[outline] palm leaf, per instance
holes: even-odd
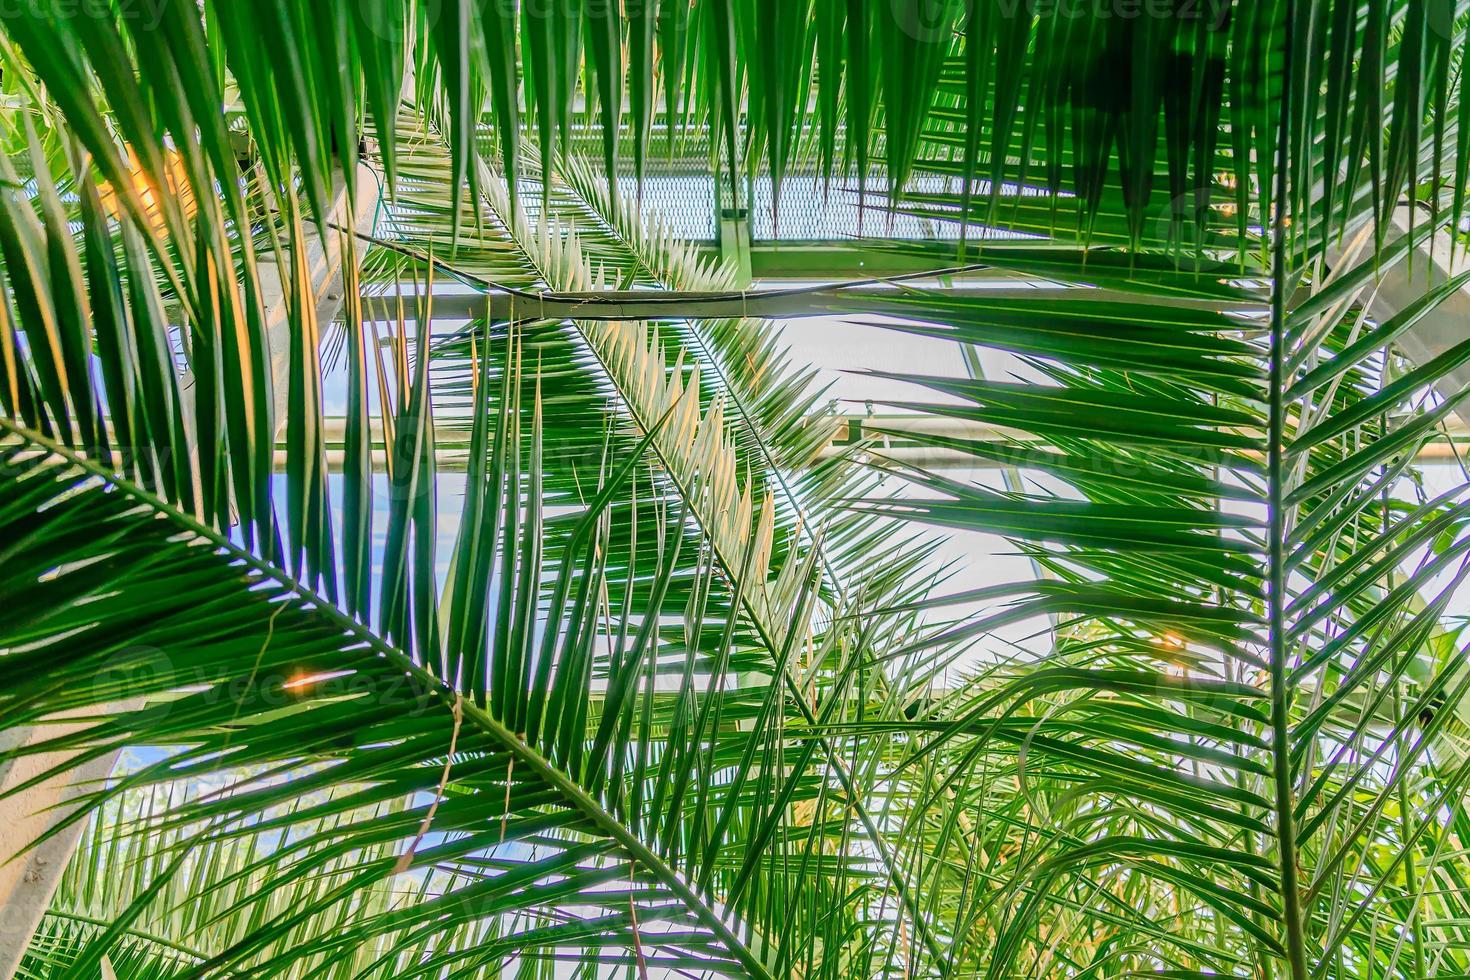
[[[926,334],[1015,353],[1035,367],[1035,380],[1010,383],[913,378],[958,400],[927,410],[1005,426],[1019,435],[1008,448],[946,437],[942,444],[1014,464],[1036,482],[1002,492],[919,471],[917,499],[865,501],[863,507],[1007,536],[1053,577],[973,596],[995,608],[957,631],[970,636],[1044,612],[1058,618],[1056,650],[1039,663],[993,673],[948,721],[913,723],[912,732],[930,731],[909,766],[959,754],[964,761],[944,783],[957,789],[980,757],[1002,762],[1024,744],[1027,772],[1009,776],[1031,800],[1017,832],[1036,841],[1023,865],[994,883],[970,885],[954,913],[994,932],[976,965],[992,975],[1037,971],[1086,933],[1125,936],[1138,930],[1096,899],[1132,902],[1139,893],[1196,907],[1206,923],[1151,913],[1150,946],[1182,970],[1217,970],[1280,962],[1293,975],[1356,975],[1348,946],[1376,956],[1372,939],[1353,935],[1370,915],[1392,916],[1413,938],[1397,964],[1457,962],[1456,934],[1414,925],[1427,881],[1417,875],[1451,827],[1431,816],[1463,805],[1464,764],[1441,756],[1448,734],[1442,710],[1463,702],[1462,654],[1442,616],[1465,570],[1463,487],[1431,500],[1399,502],[1403,468],[1460,398],[1443,380],[1462,355],[1457,348],[1420,367],[1404,368],[1392,348],[1396,327],[1366,332],[1350,306],[1372,279],[1343,272],[1349,291],[1330,283],[1271,330],[1228,314],[1189,314],[1158,307],[964,301],[924,292],[891,303]],[[1155,272],[1155,286],[1203,298],[1219,286],[1184,273]],[[1106,969],[1142,969],[1137,953],[1118,950]],[[1267,372],[1270,350],[1283,350],[1290,371]],[[1425,294],[1426,310],[1459,288],[1452,284]],[[1415,867],[1414,889],[1404,892],[1404,867]],[[1090,329],[1105,321],[1140,325]]]

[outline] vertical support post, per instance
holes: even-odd
[[[733,208],[721,207],[719,214],[718,242],[721,255],[729,267],[736,271],[738,288],[747,288],[752,281],[751,244],[749,213],[748,208]]]

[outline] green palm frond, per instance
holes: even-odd
[[[650,443],[668,489],[684,504],[723,573],[743,583],[740,602],[772,660],[789,640],[787,625],[779,612],[796,584],[791,571],[806,561],[799,536],[807,516],[801,508],[828,504],[866,479],[851,465],[820,475],[826,486],[794,488],[782,472],[803,462],[791,449],[802,444],[809,455],[818,446],[801,428],[815,428],[822,443],[830,439],[834,421],[799,417],[789,406],[806,401],[807,373],[780,374],[781,358],[745,362],[753,368],[724,372],[708,346],[666,349],[656,328],[616,321],[575,321],[573,326],[586,363],[610,388],[635,431],[642,433],[658,418],[668,419]],[[487,166],[479,184],[489,212],[484,227],[501,230],[533,275],[555,289],[580,290],[599,285],[595,276],[648,274],[661,284],[702,272],[687,269],[688,250],[651,246],[628,225],[559,190],[542,198],[565,205],[569,224],[560,228],[544,210],[534,225]],[[845,608],[859,592],[872,603],[912,585],[924,557],[903,538],[882,547],[894,557],[853,587],[831,582],[831,563],[817,538],[808,537],[810,556],[827,567],[828,613],[816,617],[824,624],[833,608]],[[781,678],[796,703],[795,719],[809,725],[818,719],[818,705],[809,688],[840,700],[855,677],[850,663],[833,674],[816,658],[799,675],[794,671]],[[912,923],[938,957],[941,948],[918,913],[910,886],[876,820],[860,800],[853,802],[862,835],[877,846]],[[852,557],[846,567],[872,561],[873,547],[889,527],[837,512],[830,530]],[[856,795],[859,787],[843,754],[824,739],[823,755],[845,792]],[[566,448],[588,437],[582,419],[575,419],[556,441]],[[707,364],[719,374],[707,405],[701,402],[701,367]],[[780,430],[744,407],[759,398],[766,411],[775,406]],[[787,511],[781,542],[777,540],[775,493],[779,489]],[[873,642],[903,628],[906,616],[873,628]],[[766,351],[776,350],[769,327],[748,323]],[[465,342],[440,348],[439,356],[458,354],[464,364]],[[440,378],[462,388],[466,381],[451,366]],[[742,422],[726,437],[724,415],[728,410]],[[603,219],[602,240],[584,249],[583,227],[596,239]],[[752,495],[757,480],[769,484],[759,506]],[[594,246],[603,262],[624,264],[592,266],[586,254]],[[684,325],[698,343],[705,344],[703,326]],[[880,752],[864,752],[874,780]],[[557,357],[572,370],[579,357],[571,352]],[[783,557],[774,579],[766,572],[776,554]],[[695,364],[687,379],[682,366],[686,355]],[[753,373],[765,380],[755,387],[743,381]],[[734,322],[724,325],[726,337],[738,332]],[[426,207],[442,215],[446,201]],[[753,566],[741,565],[747,553],[755,555]],[[927,681],[916,676],[915,690]]]
[[[391,186],[398,181],[394,136],[404,79],[445,127],[454,188],[476,188],[477,129],[487,111],[516,197],[527,135],[543,172],[577,140],[598,155],[613,194],[625,158],[640,177],[656,154],[655,129],[704,135],[733,195],[747,174],[768,174],[775,188],[798,166],[830,175],[839,159],[864,188],[877,162],[889,191],[898,196],[914,172],[947,173],[959,187],[926,203],[978,210],[980,221],[1140,245],[1162,241],[1249,249],[1274,197],[1275,155],[1281,129],[1290,152],[1293,217],[1326,239],[1367,208],[1381,226],[1400,197],[1422,187],[1466,186],[1466,156],[1457,150],[1464,6],[1392,0],[1322,0],[1294,5],[1297,21],[1288,25],[1285,6],[1210,0],[1142,5],[809,0],[773,5],[761,0],[700,0],[692,4],[585,0],[553,8],[462,0],[432,8],[375,1],[246,11],[231,3],[193,5],[161,2],[156,18],[101,16],[21,3],[6,18],[8,36],[34,66],[90,151],[101,156],[107,125],[82,94],[112,84],[131,54],[158,66],[161,119],[186,157],[207,156],[219,171],[232,150],[218,111],[227,90],[236,101],[271,181],[282,185],[296,167],[314,214],[324,221],[334,167],[354,174],[360,153],[355,124],[366,117],[385,138],[379,148]],[[1278,68],[1288,35],[1310,56],[1298,59],[1292,84],[1304,94],[1283,124]],[[129,145],[149,145],[146,102],[112,106]],[[144,149],[141,170],[161,182],[162,158]],[[122,161],[100,160],[109,179],[121,184]],[[1462,215],[1465,195],[1456,192],[1450,211]],[[188,121],[207,123],[197,138]]]
[[[1057,623],[1055,652],[990,676],[951,716],[908,725],[919,743],[909,767],[939,766],[955,792],[966,793],[977,767],[1027,798],[1012,834],[1025,859],[995,884],[958,887],[956,917],[988,932],[974,965],[990,976],[1043,973],[1059,954],[1142,934],[1131,910],[1144,911],[1148,946],[1109,949],[1093,971],[1142,969],[1155,958],[1186,971],[1285,968],[1294,976],[1420,975],[1461,970],[1458,928],[1426,925],[1458,902],[1438,855],[1455,850],[1467,771],[1452,721],[1466,694],[1461,645],[1444,612],[1467,568],[1464,488],[1404,501],[1406,466],[1463,397],[1445,378],[1467,355],[1462,344],[1423,366],[1407,367],[1393,347],[1399,323],[1368,329],[1352,305],[1371,287],[1374,258],[1331,279],[1273,324],[1226,312],[1190,314],[1143,304],[954,301],[935,291],[893,301],[884,310],[915,322],[907,330],[1022,356],[1036,374],[1023,382],[908,377],[954,400],[928,410],[1017,432],[1001,444],[946,437],[939,444],[1020,469],[1028,485],[1003,491],[915,471],[920,497],[861,505],[940,525],[1002,533],[1044,567],[1049,577],[973,595],[991,609],[955,630],[968,637],[1045,613]],[[1154,283],[1177,295],[1207,297],[1221,286],[1155,270]],[[1357,930],[1390,922],[1408,939],[1396,953]],[[1461,287],[1453,281],[1427,290],[1418,317]],[[1281,381],[1267,371],[1271,350],[1286,350]],[[1275,435],[1271,400],[1282,402],[1283,433]],[[1266,447],[1281,439],[1279,469]],[[1022,747],[1025,769],[1007,764]]]
[[[0,789],[3,804],[131,748],[143,755],[57,812],[50,840],[87,824],[79,852],[20,967],[22,976],[603,976],[1449,976],[1466,974],[1470,685],[1455,597],[1470,567],[1464,488],[1428,491],[1414,462],[1464,407],[1470,341],[1413,346],[1461,293],[1470,272],[1422,272],[1425,253],[1454,267],[1470,157],[1460,142],[1468,3],[1355,0],[1074,5],[940,0],[754,0],[255,4],[162,0],[153,6],[9,4],[0,17],[0,723],[44,772]],[[1025,300],[932,288],[850,291],[850,312],[953,347],[969,378],[873,373],[929,391],[893,405],[943,424],[864,424],[849,446],[838,406],[787,353],[778,323],[740,315],[631,321],[598,309],[612,290],[741,297],[737,274],[643,206],[651,179],[690,172],[734,222],[765,192],[777,231],[798,177],[824,195],[857,195],[859,236],[915,215],[953,236],[904,249],[913,265],[946,270],[966,255],[1045,288]],[[921,525],[1004,537],[1038,575],[945,596]],[[999,484],[882,460],[886,437],[1006,475]],[[435,304],[454,292],[513,297],[512,315],[444,324]],[[340,245],[342,319],[326,323],[312,254]],[[1038,649],[973,663],[984,640],[1041,621]],[[545,319],[536,292],[586,293],[587,317]],[[383,191],[371,235],[342,217]],[[1376,294],[1390,275],[1415,295],[1398,309]],[[980,348],[1007,358],[1012,376],[982,377]]]
[[[433,952],[421,967],[483,968],[515,955],[571,947],[587,962],[631,956],[760,974],[870,934],[866,956],[900,956],[893,923],[874,911],[894,887],[907,903],[903,931],[927,930],[878,822],[864,809],[883,749],[783,734],[788,724],[824,724],[855,708],[853,686],[864,673],[841,592],[817,606],[813,562],[821,547],[776,546],[776,505],[743,475],[717,403],[703,404],[699,378],[668,367],[656,330],[597,322],[578,325],[578,349],[558,324],[482,327],[467,353],[433,352],[427,295],[394,304],[390,345],[380,345],[350,270],[344,347],[349,394],[339,519],[326,463],[321,340],[300,245],[308,238],[293,189],[245,201],[264,220],[253,251],[218,211],[188,215],[204,269],[217,242],[250,297],[267,252],[286,268],[292,370],[272,380],[260,312],[253,332],[225,332],[230,316],[194,321],[156,271],[177,263],[174,249],[150,250],[131,213],[110,211],[85,168],[66,177],[77,187],[83,235],[75,242],[54,202],[44,224],[16,182],[8,192],[5,232],[15,245],[5,350],[15,379],[6,395],[21,458],[64,454],[56,492],[93,479],[210,539],[311,607],[322,607],[387,660],[457,705],[458,719],[408,736],[424,753],[398,758],[399,772],[334,773],[328,744],[370,744],[372,719],[345,720],[340,743],[297,739],[279,704],[254,709],[282,734],[276,747],[241,745],[250,763],[291,778],[265,788],[223,749],[251,719],[240,702],[192,698],[194,685],[296,688],[271,650],[283,646],[310,687],[340,676],[306,637],[291,641],[277,612],[236,611],[259,656],[228,656],[211,682],[162,639],[142,635],[190,607],[162,606],[140,623],[85,591],[56,600],[126,650],[170,649],[145,706],[27,750],[63,753],[60,768],[134,744],[185,745],[202,761],[193,769],[174,756],[89,799],[97,807],[134,786],[216,778],[239,785],[225,800],[180,802],[142,829],[224,821],[226,836],[248,833],[310,786],[335,792],[336,829],[310,831],[313,846],[258,872],[268,897],[294,877],[326,874],[311,852],[329,845],[355,870],[304,912],[279,918],[243,902],[250,926],[188,970],[239,968],[295,975],[323,956],[335,965],[364,943],[385,950],[373,969],[403,970],[388,938],[400,931]],[[433,833],[458,833],[451,821],[488,819],[490,828],[455,843],[440,875],[490,893],[544,878],[550,905],[489,905],[449,891],[420,896],[422,909],[385,911],[312,953],[286,939],[346,909],[396,874],[387,858],[367,859],[359,843],[405,842],[431,811]],[[591,283],[577,232],[532,227],[502,183],[482,171],[482,191],[507,223],[515,249],[475,246],[467,231],[452,254],[526,263],[539,283]],[[692,918],[650,897],[631,865],[541,810],[556,805],[534,788],[518,803],[522,754],[608,816],[607,834],[639,843],[694,909]],[[433,443],[443,417],[468,428],[470,477],[447,579],[438,574],[438,465]],[[479,768],[502,764],[509,799],[486,812],[474,786],[457,786],[434,756],[475,757],[474,742],[453,743],[465,716],[498,726]],[[6,725],[39,724],[59,711],[116,709],[95,687],[54,699],[61,665],[28,693],[17,684]],[[76,427],[76,399],[138,406],[130,440],[111,450],[105,426]],[[272,480],[270,386],[285,382],[283,517],[260,481]],[[54,656],[67,631],[6,632],[7,668],[22,673],[31,656]],[[105,342],[122,351],[100,379],[46,354]],[[407,195],[420,166],[405,152],[405,196],[387,225],[401,235],[436,212]],[[501,859],[487,836],[525,818],[534,858]],[[121,601],[150,566],[128,557],[109,564],[121,578],[96,584],[97,595]],[[413,295],[417,261],[388,252],[366,262]],[[640,929],[689,935],[681,953],[644,952]],[[372,551],[375,480],[389,488],[382,557]],[[571,462],[557,473],[544,470],[547,424]],[[96,669],[102,652],[66,646],[78,676]],[[364,806],[395,801],[410,818],[351,817]],[[862,850],[869,845],[887,854],[875,889]],[[549,910],[576,895],[591,902],[573,921]],[[471,928],[495,932],[478,948],[449,938]],[[875,578],[897,587],[915,555]],[[598,897],[613,878],[633,881],[632,892]],[[659,469],[647,483],[633,467],[646,453]],[[183,727],[171,706],[181,700],[200,709]],[[55,295],[75,297],[70,317],[51,313]],[[796,451],[785,441],[761,458],[790,461]],[[791,401],[807,379],[799,374],[775,398]],[[284,830],[317,817],[270,817]],[[84,277],[74,250],[96,263]],[[179,387],[176,358],[190,366]]]
[[[7,589],[29,613],[6,634],[56,652],[54,637],[67,636],[66,658],[54,657],[47,675],[24,681],[22,658],[8,657],[6,717],[20,723],[40,721],[55,711],[113,703],[117,692],[96,676],[128,677],[130,694],[158,698],[137,711],[115,713],[74,734],[49,740],[46,747],[100,753],[125,743],[178,744],[182,748],[122,779],[121,787],[223,778],[236,792],[180,802],[158,815],[164,824],[199,822],[203,839],[276,829],[303,835],[261,859],[281,876],[238,900],[265,912],[283,876],[332,875],[334,886],[311,904],[274,910],[234,944],[195,969],[207,974],[261,953],[263,968],[279,971],[306,952],[278,942],[313,915],[336,912],[363,888],[416,867],[464,868],[462,886],[408,909],[382,911],[315,945],[312,954],[354,954],[360,944],[402,929],[410,939],[436,935],[472,911],[477,921],[503,914],[521,925],[492,943],[435,955],[439,963],[485,962],[571,942],[640,947],[637,922],[666,924],[681,934],[670,955],[712,955],[762,974],[761,960],[690,886],[602,804],[611,770],[603,738],[585,756],[586,694],[571,695],[591,665],[590,635],[570,637],[540,695],[546,724],[524,737],[312,593],[161,501],[28,430],[12,428],[5,463],[23,492],[10,500],[7,538],[117,547],[101,576],[80,570],[27,585],[25,562],[7,562],[13,578]],[[613,665],[600,732],[622,716],[612,695],[640,682],[649,636]],[[691,789],[716,806],[723,795],[688,775],[704,747],[696,741],[658,760],[676,775],[675,809]],[[327,802],[273,818],[270,811],[311,788],[344,788]],[[385,841],[414,839],[421,850],[374,857]],[[363,814],[313,830],[315,820],[340,812]],[[428,846],[412,836],[417,826],[444,838]],[[574,759],[580,782],[549,761]],[[210,629],[199,629],[199,609],[210,609]],[[650,931],[645,956],[661,957]],[[398,803],[396,817],[374,809]],[[627,882],[628,889],[604,890],[608,882]],[[140,602],[144,581],[154,598]],[[601,507],[585,519],[590,532]]]
[[[84,227],[78,244],[42,184],[45,224],[15,183],[8,188],[3,231],[13,245],[5,319],[9,390],[8,542],[30,542],[58,568],[91,566],[105,577],[37,576],[27,560],[8,563],[18,617],[5,631],[6,726],[40,725],[60,711],[103,712],[94,725],[28,745],[27,752],[63,752],[61,768],[138,743],[181,750],[88,798],[96,807],[133,788],[218,778],[236,791],[172,806],[141,828],[197,827],[190,844],[276,829],[304,839],[255,870],[259,896],[239,899],[250,926],[183,972],[251,971],[292,975],[379,948],[371,969],[405,976],[404,949],[429,949],[409,974],[473,968],[570,949],[587,963],[629,959],[765,976],[837,937],[889,927],[870,913],[863,857],[847,843],[846,814],[866,795],[848,772],[843,803],[823,787],[848,749],[786,742],[786,664],[798,650],[805,672],[837,661],[853,630],[845,619],[812,633],[813,564],[792,552],[768,581],[775,510],[741,491],[722,427],[662,364],[662,347],[613,328],[589,338],[639,413],[640,435],[616,440],[628,456],[581,471],[581,493],[543,479],[543,365],[531,358],[558,345],[558,326],[486,330],[470,376],[471,483],[443,597],[436,567],[437,500],[428,298],[415,300],[416,338],[400,315],[389,351],[370,341],[359,303],[349,303],[346,342],[350,395],[342,521],[336,520],[326,471],[319,338],[302,262],[293,262],[287,323],[293,347],[281,520],[268,493],[253,512],[243,505],[271,470],[270,441],[239,427],[267,412],[256,432],[272,432],[263,336],[214,330],[245,319],[186,321],[184,341],[171,328],[153,271],[174,257],[149,251],[127,212],[107,215],[89,173],[74,174]],[[397,873],[400,859],[450,882],[412,905],[357,918],[355,910]],[[197,214],[198,238],[231,248],[226,268],[255,283],[260,268],[216,214]],[[139,430],[114,450],[106,426],[87,426],[86,402],[138,406]],[[65,359],[107,329],[120,354],[101,378]],[[303,906],[279,910],[275,894],[295,877],[329,875],[334,886]],[[374,471],[390,487],[382,558],[370,576]],[[145,706],[121,711],[118,686],[79,681],[145,665],[157,673],[127,693]],[[677,509],[637,469],[649,451],[685,483]],[[548,271],[587,276],[572,235],[537,254]],[[351,909],[355,920],[331,942],[308,948],[288,938]],[[307,235],[288,192],[279,220],[295,255]],[[614,438],[603,400],[577,422],[598,439]],[[371,850],[414,839],[417,827],[444,838],[395,858]],[[159,401],[138,392],[179,390],[174,359],[184,356],[195,390]],[[313,788],[334,794],[320,809],[272,815]],[[390,448],[380,469],[372,453],[373,401]],[[100,566],[80,557],[106,540],[128,543]],[[404,706],[373,685],[407,680],[414,693]],[[187,622],[204,609],[213,625],[189,642]],[[791,923],[786,907],[842,910]],[[122,934],[108,931],[82,962],[96,961]],[[709,524],[689,542],[696,503]],[[118,248],[132,273],[119,290]],[[839,696],[822,709],[823,720],[850,702]],[[84,278],[78,252],[103,272]],[[376,745],[384,767],[357,753]],[[396,819],[372,810],[395,802]]]

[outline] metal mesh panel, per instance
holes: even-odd
[[[792,240],[797,241],[841,240],[863,237],[908,240],[959,240],[960,223],[889,212],[886,208],[888,185],[884,177],[870,177],[866,184],[866,206],[862,208],[856,178],[834,178],[829,187],[820,175],[788,175],[782,181],[779,208],[773,207],[772,183],[768,176],[758,177],[751,186],[751,236],[754,241]],[[944,176],[912,176],[907,189],[914,192],[958,192],[958,182]],[[1023,239],[1034,236],[988,228],[980,234],[972,227],[968,237],[1002,240]]]
[[[709,241],[714,239],[716,230],[714,196],[716,187],[710,175],[660,175],[651,173],[645,176],[641,193],[642,207],[645,212],[657,212],[676,236],[688,241]],[[635,186],[632,175],[627,175],[625,193],[633,193]]]
[[[773,206],[772,182],[766,172],[741,180],[741,203],[748,206],[752,242],[834,242],[867,239],[957,241],[961,235],[960,223],[889,211],[888,181],[880,168],[865,183],[866,204],[861,206],[857,180],[852,174],[834,174],[830,183],[809,170],[813,162],[804,161],[783,179],[779,208]],[[661,214],[676,236],[688,241],[707,243],[717,239],[720,203],[729,204],[730,192],[726,178],[713,174],[709,130],[700,126],[676,132],[671,144],[666,127],[658,122],[650,134],[641,198],[643,210]],[[574,125],[569,141],[570,152],[591,162],[598,171],[605,170],[601,133],[595,123]],[[637,192],[631,131],[625,124],[619,132],[616,166],[619,193],[629,198]],[[909,178],[906,190],[915,193],[957,193],[961,182],[953,176],[918,173]],[[970,227],[968,239],[1018,240],[1039,237],[1022,233]],[[526,131],[526,139],[534,139],[534,131]]]
[[[659,212],[676,236],[688,241],[707,242],[716,238],[715,180],[710,171],[707,132],[702,129],[692,129],[686,133],[676,131],[671,145],[665,126],[655,124],[650,135],[641,195],[643,210]],[[638,194],[631,130],[625,126],[620,132],[617,161],[618,191],[627,198]],[[605,171],[601,133],[596,127],[577,126],[571,135],[570,148],[572,152],[594,164],[594,170]]]

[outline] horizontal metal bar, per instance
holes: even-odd
[[[921,273],[934,267],[935,256],[903,249],[905,245],[912,246],[913,242],[895,241],[890,244],[898,247],[876,247],[854,243],[807,241],[765,242],[756,240],[750,244],[751,275],[756,279],[840,280],[857,276],[884,277]],[[718,255],[717,250],[710,250],[709,254]]]
[[[850,417],[841,421],[833,441],[821,450],[818,459],[830,459],[850,451],[856,443],[871,440],[873,455],[925,469],[999,469],[1003,464],[960,451],[935,447],[904,439],[904,433],[988,442],[998,442],[1027,437],[1015,430],[971,421],[920,416]],[[469,429],[437,419],[435,425],[436,466],[443,471],[462,472],[468,467]],[[1470,455],[1470,427],[1456,418],[1447,423],[1444,436],[1422,447],[1415,461],[1427,463],[1446,463]],[[334,472],[342,469],[345,418],[325,418],[322,433],[325,442],[328,467]],[[381,470],[387,465],[381,419],[371,418],[369,429],[375,468]],[[285,449],[278,446],[275,452],[275,466],[283,469],[287,458]]]
[[[985,470],[1002,468],[1002,464],[966,453],[906,441],[895,435],[885,446],[870,427],[879,421],[886,428],[900,428],[902,424],[892,419],[876,420],[869,419],[856,431],[839,429],[837,438],[821,450],[817,459],[826,460],[852,450],[855,443],[873,437],[872,455],[925,469],[942,470]],[[437,469],[447,472],[463,472],[467,469],[469,434],[466,428],[454,428],[435,421],[435,455]],[[1449,438],[1440,438],[1423,446],[1414,459],[1418,463],[1445,464],[1470,457],[1470,432],[1463,423],[1450,425]],[[996,442],[1015,435],[997,428],[976,423],[956,422],[945,426],[946,420],[926,419],[924,425],[915,424],[913,430],[960,439]],[[335,418],[325,420],[323,433],[327,466],[331,472],[341,472],[344,463],[343,439],[346,421]],[[373,465],[380,473],[387,469],[381,421],[374,417],[370,425]],[[278,445],[273,456],[274,469],[284,471],[288,457],[286,449]],[[23,458],[46,455],[40,451],[22,453]],[[113,465],[121,465],[121,457],[114,455]],[[865,420],[852,420],[851,425]]]
[[[928,470],[991,470],[1004,468],[1003,464],[987,458],[975,456],[959,451],[923,446],[875,446],[871,451],[873,456]],[[1425,445],[1414,459],[1418,463],[1443,464],[1470,456],[1470,446],[1451,447],[1448,443],[1438,442]],[[468,449],[463,447],[436,446],[436,468],[443,472],[465,472],[468,468]],[[324,451],[329,472],[341,472],[346,454],[339,448],[330,448]],[[850,449],[851,445],[831,445],[822,450],[818,458],[822,460],[833,458]],[[374,467],[379,473],[386,470],[386,452],[379,446],[372,450]],[[286,450],[277,449],[272,463],[277,471],[284,471],[287,460]]]
[[[736,293],[681,292],[648,290],[613,290],[598,292],[542,292],[533,299],[502,291],[479,293],[433,288],[431,314],[434,319],[451,320],[528,318],[554,320],[576,319],[591,320],[710,319],[747,317],[782,318],[862,314],[867,299],[902,296],[909,291],[892,286],[833,287],[809,289],[773,289]],[[1139,302],[1139,295],[1107,289],[1066,287],[1039,281],[1025,282],[1009,279],[964,280],[941,288],[945,296],[979,302],[1029,300],[1072,303]],[[363,296],[365,315],[378,320],[397,320],[400,297],[405,320],[415,321],[418,293],[372,293]],[[1146,298],[1150,305],[1197,310],[1261,311],[1264,305],[1160,296]]]

